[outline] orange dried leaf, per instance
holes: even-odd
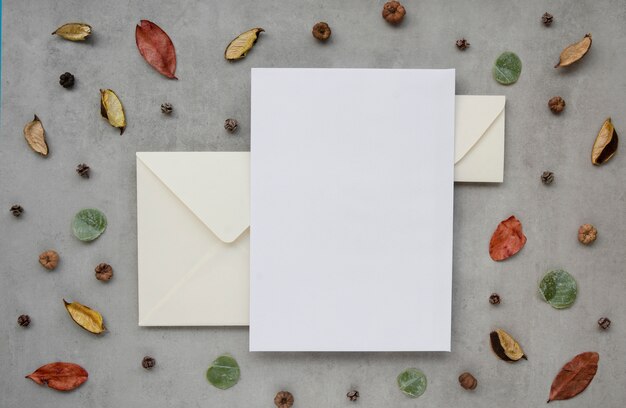
[[[569,399],[577,395],[586,389],[593,379],[597,371],[599,358],[599,354],[595,352],[585,352],[576,356],[562,368],[555,378],[552,384],[548,401],[549,402],[556,400],[564,400]]]
[[[499,224],[492,236],[489,246],[489,251],[491,258],[495,261],[502,261],[518,253],[524,246],[527,240],[526,236],[523,234],[521,222],[513,215]]]
[[[88,374],[86,370],[77,364],[64,362],[55,362],[43,366],[25,377],[32,380],[39,385],[46,385],[50,388],[60,391],[69,391],[78,387],[88,380]]]
[[[177,79],[175,75],[176,65],[176,54],[174,46],[169,36],[158,26],[152,22],[147,20],[142,20],[136,27],[136,44],[140,53],[147,62],[161,74],[171,79]]]

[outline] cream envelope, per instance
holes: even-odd
[[[161,153],[137,153],[138,279],[139,301],[139,326],[192,326],[247,325],[249,318],[249,287],[250,159],[247,152],[165,152]]]
[[[505,96],[456,96],[455,133],[455,182],[502,182],[504,170],[505,101]]]

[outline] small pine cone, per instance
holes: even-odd
[[[321,42],[328,40],[331,35],[331,30],[328,24],[324,22],[319,22],[314,25],[314,26],[312,30],[312,35],[318,40],[323,41]]]
[[[101,281],[109,281],[113,276],[113,269],[109,264],[105,263],[101,263],[95,267],[95,278]]]
[[[603,317],[598,320],[598,324],[601,329],[605,330],[609,328],[611,324],[611,320],[606,317]]]
[[[168,103],[164,103],[161,105],[161,109],[162,113],[167,114],[171,114],[173,110],[173,108],[172,104]]]
[[[556,97],[553,97],[549,100],[548,105],[550,109],[554,114],[558,114],[562,112],[565,108],[566,104],[563,98],[559,96],[554,96]]]
[[[542,15],[542,21],[544,25],[549,26],[552,24],[554,18],[554,16],[547,12]]]
[[[59,260],[59,256],[57,252],[53,250],[45,251],[39,255],[39,261],[41,265],[45,268],[49,270],[53,270],[57,267]]]
[[[589,245],[595,241],[597,237],[597,229],[593,225],[589,224],[584,224],[579,227],[578,234],[578,239],[582,244]]]
[[[347,393],[347,398],[351,401],[357,401],[359,397],[359,393],[357,390],[353,390]]]
[[[541,175],[541,179],[542,183],[547,185],[551,184],[554,180],[554,173],[549,171],[544,171]]]
[[[90,169],[90,168],[87,164],[83,163],[82,163],[78,165],[77,164],[76,171],[81,177],[85,178],[89,178],[90,174],[89,175]]]
[[[65,88],[71,88],[73,87],[75,82],[75,78],[71,73],[67,72],[66,72],[60,76],[60,80],[59,81],[60,85],[64,87]]]
[[[28,327],[31,321],[29,315],[20,315],[17,320],[18,325],[22,327]]]
[[[233,133],[238,129],[238,124],[237,120],[230,118],[226,120],[224,124],[224,127],[228,132]]]
[[[470,44],[465,38],[461,38],[456,41],[456,45],[460,50],[464,50],[470,46]]]
[[[497,305],[500,304],[501,300],[500,296],[496,293],[492,293],[489,298],[489,302],[493,305]]]
[[[142,366],[143,368],[148,370],[152,369],[155,365],[156,364],[156,360],[153,358],[149,356],[145,356],[142,361]]]
[[[276,394],[276,395],[274,399],[274,402],[277,408],[291,408],[294,403],[294,399],[293,395],[289,392],[285,391],[281,391]]]
[[[24,210],[23,209],[20,205],[16,204],[17,205],[13,205],[10,209],[10,213],[11,212],[13,216],[18,217],[22,214]]]

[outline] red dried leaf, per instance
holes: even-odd
[[[502,261],[514,255],[522,249],[526,243],[527,239],[522,230],[522,224],[514,215],[499,224],[492,236],[489,246],[489,251],[491,258],[495,261]]]
[[[547,402],[558,400],[564,400],[569,399],[577,395],[586,389],[593,379],[597,371],[599,358],[599,354],[595,352],[585,352],[576,356],[562,368],[554,380],[552,384],[549,398]]]
[[[169,36],[157,25],[147,20],[142,20],[136,27],[136,43],[140,53],[147,62],[160,73],[171,79],[177,79],[175,75],[176,65],[176,55],[174,46]]]
[[[42,385],[46,385],[50,388],[61,391],[69,391],[75,389],[88,380],[88,374],[86,370],[77,364],[64,362],[56,362],[54,363],[47,364],[39,368],[31,374],[24,377],[31,379],[36,383]]]

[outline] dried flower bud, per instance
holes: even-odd
[[[456,45],[460,50],[464,50],[470,46],[470,44],[465,38],[461,38],[456,41]]]
[[[597,236],[597,229],[593,225],[589,224],[584,224],[579,227],[578,233],[578,239],[582,244],[588,245],[592,243],[596,240]]]
[[[53,250],[49,250],[44,252],[39,255],[39,261],[41,265],[45,268],[49,270],[53,270],[58,266],[59,256],[57,252]]]
[[[148,370],[153,368],[154,367],[156,363],[155,359],[149,356],[145,356],[142,361],[142,366],[143,368]]]
[[[359,397],[359,392],[356,390],[352,390],[347,393],[347,398],[351,401],[357,401]]]
[[[281,391],[276,394],[276,395],[274,399],[274,402],[277,408],[291,408],[294,403],[294,399],[293,395],[289,392],[285,391]]]
[[[312,30],[312,35],[317,39],[321,41],[325,41],[328,40],[331,35],[331,30],[329,26],[326,22],[319,22],[314,25],[314,26]]]
[[[20,205],[16,204],[16,205],[11,206],[10,211],[14,217],[20,217],[24,210],[23,209]]]
[[[384,6],[382,12],[382,16],[389,24],[396,25],[401,23],[406,13],[405,8],[397,1],[388,1]]]
[[[544,25],[549,26],[552,24],[553,20],[553,15],[551,15],[551,14],[547,12],[543,14],[541,19]]]
[[[112,278],[113,274],[113,270],[111,266],[109,264],[105,263],[101,263],[95,267],[95,278],[101,281],[108,281]]]
[[[474,390],[477,386],[478,382],[475,377],[471,374],[467,372],[463,373],[459,376],[459,382],[462,387],[467,390]]]
[[[555,96],[549,100],[548,105],[550,109],[553,113],[557,114],[561,113],[564,109],[566,105],[566,104],[563,98],[559,96]]]
[[[603,317],[598,320],[598,324],[601,329],[605,330],[609,328],[611,324],[611,320],[606,317]]]
[[[171,114],[173,110],[173,107],[171,103],[165,103],[161,104],[161,110],[163,114]]]
[[[76,168],[76,172],[79,173],[77,174],[84,178],[89,178],[90,174],[89,175],[90,169],[90,168],[87,164],[83,163],[79,164],[78,164]]]
[[[227,118],[224,124],[224,127],[228,132],[233,133],[238,129],[238,124],[237,120],[230,118],[228,120]]]
[[[25,315],[20,315],[17,320],[18,325],[22,327],[28,327],[31,321],[29,315],[27,315],[23,314]]]
[[[71,73],[67,72],[66,72],[60,76],[60,80],[59,81],[60,85],[67,89],[67,88],[71,88],[73,87],[75,82],[75,78]]]
[[[495,305],[500,304],[501,300],[500,296],[496,293],[492,293],[489,298],[489,302],[493,305]]]
[[[551,184],[554,180],[554,173],[550,171],[544,171],[541,175],[540,180],[541,178],[542,183],[547,185]]]

